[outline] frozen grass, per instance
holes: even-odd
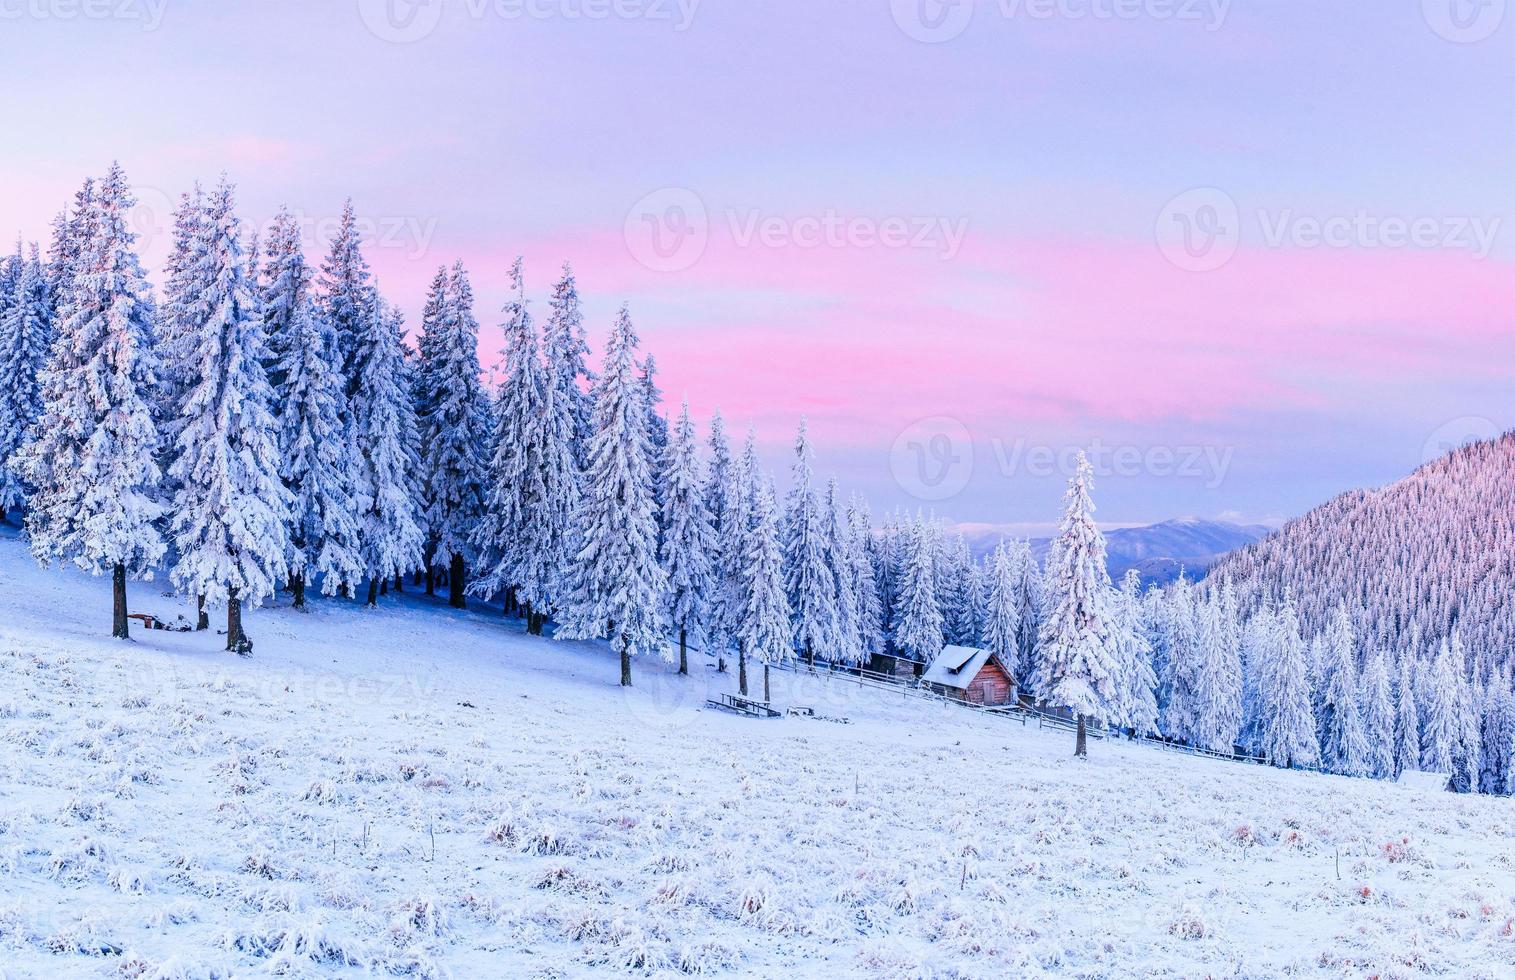
[[[98,638],[109,614],[107,584],[65,571],[37,572],[14,539],[0,539],[0,976],[217,977],[265,973],[563,977],[589,974],[934,977],[1075,976],[1510,976],[1515,957],[1515,811],[1508,800],[1425,794],[1388,785],[1175,757],[1134,746],[1095,744],[1090,762],[1069,759],[1071,737],[816,679],[774,674],[776,701],[807,704],[850,725],[815,719],[751,720],[698,710],[706,697],[735,683],[698,660],[694,678],[677,679],[664,664],[638,662],[634,690],[618,690],[616,661],[603,647],[529,639],[494,611],[458,612],[411,594],[372,612],[326,600],[305,616],[279,607],[249,616],[257,654],[248,661],[222,653],[217,635],[139,632],[131,645]],[[177,602],[137,583],[132,608],[176,613]]]

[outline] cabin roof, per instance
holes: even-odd
[[[990,651],[965,646],[947,645],[933,661],[922,676],[922,682],[959,690],[966,689],[973,680],[994,657]]]

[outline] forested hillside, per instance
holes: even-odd
[[[1278,532],[1221,560],[1211,571],[1210,581],[1231,580],[1245,608],[1254,607],[1264,595],[1292,591],[1305,636],[1324,630],[1338,601],[1345,601],[1365,646],[1427,648],[1458,630],[1468,651],[1500,661],[1508,659],[1515,607],[1510,601],[1515,577],[1515,432],[1493,441],[1469,444],[1382,488],[1348,492],[1289,522]]]

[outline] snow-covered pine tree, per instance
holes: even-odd
[[[996,548],[990,560],[990,587],[986,621],[983,633],[983,645],[1008,668],[1018,683],[1023,679],[1019,642],[1020,587],[1019,570],[1014,563],[1006,543],[1002,541]]]
[[[659,522],[659,544],[661,544],[662,528],[661,523],[665,486],[665,475],[663,469],[669,435],[668,421],[661,412],[662,392],[656,381],[657,368],[654,356],[649,352],[641,364],[640,383],[646,406],[649,452],[649,479],[656,518]]]
[[[1426,700],[1420,769],[1427,772],[1446,773],[1450,782],[1454,768],[1454,761],[1461,739],[1461,707],[1458,677],[1460,666],[1454,665],[1450,645],[1443,639],[1433,664]]]
[[[836,598],[834,623],[835,643],[832,658],[835,662],[853,666],[862,664],[866,659],[859,612],[860,599],[856,591],[856,581],[851,560],[853,550],[851,526],[840,503],[836,478],[831,478],[828,482],[825,500],[821,510],[822,519],[826,526],[826,558]]]
[[[1019,567],[1020,587],[1019,633],[1020,637],[1020,661],[1023,684],[1031,675],[1036,657],[1036,649],[1039,636],[1043,598],[1041,592],[1043,577],[1027,541],[1012,541],[1009,545],[1014,562]]]
[[[464,608],[466,563],[475,555],[471,541],[483,513],[488,467],[485,451],[489,440],[487,403],[479,381],[478,325],[473,313],[473,293],[462,261],[455,263],[442,288],[440,316],[424,323],[417,382],[421,415],[418,420],[424,450],[420,478],[425,504],[424,520],[434,561],[448,564],[451,607]]]
[[[1287,591],[1273,621],[1272,635],[1261,665],[1260,750],[1272,765],[1285,768],[1317,765],[1321,760],[1304,645],[1299,633],[1298,619],[1292,596]]]
[[[934,566],[935,530],[917,515],[905,528],[899,548],[901,565],[893,645],[900,654],[919,663],[929,664],[942,650],[945,644],[943,621],[936,595]]]
[[[964,535],[957,534],[951,545],[943,549],[938,578],[938,594],[943,616],[945,636],[947,643],[977,648],[980,641],[976,622],[978,601],[976,572]]]
[[[1203,661],[1194,591],[1183,571],[1169,590],[1162,615],[1164,632],[1166,636],[1166,674],[1159,679],[1166,696],[1160,729],[1169,737],[1192,744],[1200,744],[1200,677]]]
[[[58,327],[63,322],[65,306],[72,292],[72,278],[88,233],[88,222],[92,212],[96,181],[88,177],[75,195],[72,209],[66,208],[56,216],[53,222],[46,274],[49,295],[53,305],[53,324]]]
[[[739,691],[744,697],[748,693],[745,663],[750,656],[764,665],[764,699],[769,701],[768,667],[788,658],[792,648],[791,617],[786,594],[782,554],[779,542],[779,528],[772,486],[760,474],[754,473],[748,477],[756,486],[750,531],[745,537],[742,578],[742,609],[737,633],[743,655],[739,670]]]
[[[30,245],[29,253],[23,258],[19,243],[13,260],[14,282],[0,319],[0,522],[4,522],[8,509],[26,504],[27,489],[21,474],[22,453],[31,440],[42,411],[40,378],[53,340],[52,302],[37,245]]]
[[[178,557],[170,575],[178,587],[215,605],[225,603],[228,613],[227,650],[247,652],[240,611],[244,602],[255,606],[273,592],[287,570],[289,496],[279,477],[279,458],[269,406],[273,398],[265,370],[266,350],[261,312],[247,277],[248,263],[241,244],[241,224],[234,211],[234,189],[224,178],[207,203],[195,252],[197,263],[189,278],[202,293],[191,302],[201,321],[181,324],[183,348],[189,359],[184,374],[198,379],[184,396],[171,475],[175,488],[170,529]]]
[[[1366,763],[1367,775],[1380,779],[1392,778],[1395,774],[1395,707],[1391,682],[1384,652],[1380,649],[1376,651],[1369,660],[1361,678],[1360,689],[1360,704],[1367,748]]]
[[[688,674],[687,643],[691,635],[703,641],[709,609],[708,599],[714,590],[711,563],[713,551],[713,534],[705,508],[705,500],[699,477],[695,431],[686,398],[667,448],[664,469],[667,480],[662,524],[664,528],[661,559],[666,581],[666,606],[669,622],[679,633],[679,674]]]
[[[544,332],[543,345],[550,385],[555,393],[554,398],[573,421],[572,446],[577,467],[582,470],[587,463],[587,445],[592,428],[592,401],[590,385],[596,379],[586,366],[588,347],[575,280],[570,264],[565,261],[561,278],[555,286],[550,307],[551,312]]]
[[[420,525],[414,483],[416,433],[412,402],[407,383],[401,313],[373,297],[369,314],[360,320],[352,337],[352,394],[349,421],[355,466],[354,499],[364,573],[369,581],[367,605],[376,605],[380,585],[419,566],[422,559],[423,533]],[[336,334],[337,345],[342,343],[341,333]],[[327,321],[337,330],[336,319]]]
[[[351,199],[345,201],[338,230],[322,265],[319,280],[319,312],[333,331],[339,371],[344,379],[348,400],[354,400],[359,387],[362,368],[370,359],[364,348],[374,334],[382,317],[368,264],[362,253],[361,239]]]
[[[1498,668],[1492,672],[1486,694],[1482,723],[1481,741],[1482,753],[1479,778],[1479,792],[1494,795],[1507,795],[1511,792],[1512,759],[1515,755],[1515,698],[1511,691],[1510,680],[1504,670]]]
[[[828,569],[826,529],[811,485],[812,453],[808,438],[806,422],[802,417],[795,442],[795,458],[783,529],[783,545],[786,592],[792,619],[792,635],[797,647],[812,665],[818,650],[834,658],[837,644],[835,583]]]
[[[1270,597],[1264,597],[1262,603],[1246,621],[1241,629],[1242,711],[1242,727],[1238,739],[1248,752],[1254,754],[1260,752],[1260,731],[1266,695],[1263,682],[1266,661],[1271,655],[1274,635],[1276,612]]]
[[[1326,690],[1323,702],[1323,753],[1327,767],[1338,774],[1358,776],[1368,773],[1368,748],[1358,701],[1358,684],[1352,625],[1344,605],[1338,605],[1325,641],[1325,668]]]
[[[1453,630],[1451,644],[1451,653],[1457,676],[1458,732],[1459,736],[1453,756],[1452,789],[1457,792],[1475,792],[1477,788],[1479,763],[1481,758],[1481,716],[1484,692],[1477,677],[1469,678],[1468,661],[1459,630]]]
[[[125,584],[128,575],[147,577],[166,549],[156,523],[163,510],[157,498],[161,475],[154,457],[158,439],[149,402],[156,384],[150,288],[141,269],[127,222],[134,201],[122,169],[114,163],[105,178],[90,192],[71,222],[67,248],[77,250],[66,269],[57,270],[54,279],[66,291],[58,300],[57,336],[41,379],[42,412],[29,445],[21,456],[21,472],[31,489],[26,520],[31,549],[40,561],[68,560],[95,575],[109,569],[113,582],[113,637],[129,638]]]
[[[1077,718],[1075,757],[1087,756],[1086,729],[1088,719],[1106,719],[1119,712],[1122,667],[1115,644],[1116,616],[1113,591],[1107,570],[1105,540],[1093,517],[1095,507],[1090,495],[1094,470],[1081,450],[1065,496],[1065,512],[1053,547],[1052,590],[1047,618],[1041,624],[1037,670],[1033,686],[1044,701],[1069,708]]]
[[[1155,693],[1157,679],[1152,667],[1151,648],[1142,625],[1141,598],[1141,575],[1136,569],[1128,569],[1114,600],[1115,612],[1113,639],[1118,667],[1117,678],[1118,700],[1110,721],[1118,725],[1131,728],[1139,735],[1155,734],[1158,714]]]
[[[1228,584],[1222,583],[1220,590],[1203,603],[1198,611],[1198,668],[1194,690],[1196,713],[1191,734],[1195,744],[1215,752],[1232,753],[1241,725],[1241,672],[1233,595]]]
[[[1413,652],[1401,652],[1399,679],[1396,691],[1396,705],[1394,739],[1395,777],[1407,770],[1419,770],[1421,762],[1421,745],[1419,713],[1417,703],[1417,687],[1414,672],[1419,661]]]
[[[636,372],[636,336],[627,307],[622,307],[610,334],[594,400],[594,426],[581,500],[575,519],[583,539],[572,570],[573,582],[557,637],[589,639],[609,636],[621,659],[621,685],[631,685],[631,657],[660,648],[667,654],[660,600],[664,591],[663,572],[656,559],[657,523],[651,499],[646,399]]]
[[[872,547],[876,541],[872,528],[871,516],[867,504],[856,494],[849,499],[847,518],[850,530],[848,559],[853,579],[853,591],[857,601],[856,618],[863,664],[885,651],[883,614]]]
[[[289,568],[295,607],[304,609],[306,584],[319,575],[323,595],[351,595],[363,575],[364,567],[354,493],[355,468],[339,408],[345,401],[342,379],[336,368],[335,338],[308,300],[296,309],[289,339],[300,345],[287,349],[281,370],[282,384],[278,395],[283,411],[279,420],[280,474],[291,495]]]
[[[734,629],[739,617],[738,593],[730,578],[731,569],[736,565],[731,556],[739,535],[729,516],[733,501],[733,481],[734,466],[722,416],[718,409],[712,416],[708,443],[710,452],[703,494],[706,514],[711,529],[710,552],[711,592],[707,602],[706,629],[707,650],[715,652],[719,671],[725,671],[725,654],[735,640]]]
[[[159,462],[164,474],[164,495],[170,499],[177,493],[177,479],[173,474],[173,465],[179,454],[179,435],[187,421],[185,406],[191,390],[201,380],[194,374],[198,331],[212,313],[205,305],[211,295],[210,285],[202,280],[209,268],[204,251],[210,238],[205,233],[207,202],[198,182],[191,191],[181,195],[173,217],[173,244],[165,264],[165,285],[162,303],[157,308],[155,320],[155,349],[159,357],[158,386],[153,406],[160,437]],[[209,628],[204,617],[204,599],[200,599],[202,626]]]

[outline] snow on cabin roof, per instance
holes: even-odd
[[[921,676],[924,683],[935,684],[954,689],[965,689],[989,661],[992,655],[989,651],[963,646],[947,645]]]

